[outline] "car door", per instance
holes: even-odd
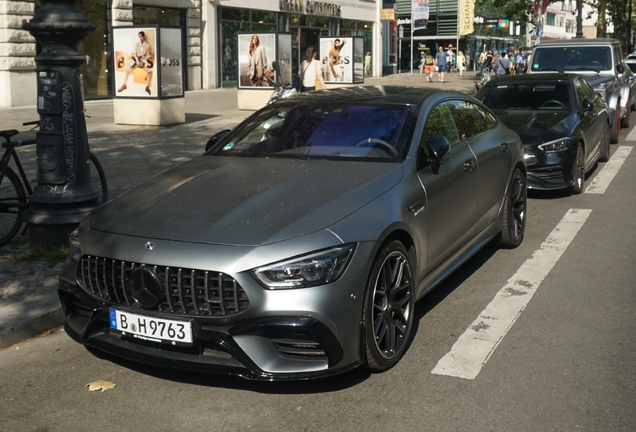
[[[574,81],[576,91],[580,122],[580,133],[583,137],[586,147],[586,168],[592,162],[592,158],[600,152],[600,147],[602,143],[606,120],[602,114],[605,109],[604,104],[586,80],[581,79],[577,77]],[[589,99],[592,105],[588,110],[583,110],[583,100]]]
[[[418,168],[418,175],[426,193],[429,222],[428,244],[429,270],[435,269],[475,235],[474,229],[477,212],[479,174],[476,168],[477,162],[475,156],[465,140],[461,141],[448,103],[442,102],[430,111],[425,124],[420,145],[418,160],[424,161]],[[438,175],[432,171],[429,150],[426,145],[426,138],[439,135],[445,136],[449,140],[451,148],[449,157],[442,163]]]
[[[512,163],[513,153],[510,148],[516,138],[514,134],[501,134],[496,131],[497,120],[491,113],[471,101],[457,99],[449,102],[452,114],[459,130],[460,136],[476,156],[477,164],[475,168],[479,174],[477,218],[475,222],[476,233],[487,227],[496,217],[500,208],[507,184],[507,180],[501,180],[509,177]]]

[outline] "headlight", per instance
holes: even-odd
[[[325,250],[252,270],[252,274],[267,288],[274,289],[305,288],[334,282],[342,276],[355,250],[355,244],[349,244]]]
[[[69,235],[69,256],[73,261],[78,262],[81,256],[81,248],[80,244],[79,239],[78,229],[76,229]]]
[[[545,153],[552,153],[564,151],[570,148],[570,138],[565,138],[542,144],[537,147]]]
[[[524,148],[524,158],[526,162],[526,165],[529,166],[536,164],[538,161],[536,156],[529,150]]]

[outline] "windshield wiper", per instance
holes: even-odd
[[[539,69],[534,69],[532,70],[539,71],[553,71],[561,73],[563,73],[563,71],[562,69],[552,68],[537,68]]]
[[[592,71],[598,73],[600,73],[601,70],[599,69],[587,67],[577,67],[573,68],[568,68],[568,70],[587,71]]]

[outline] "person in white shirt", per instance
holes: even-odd
[[[324,79],[320,62],[316,58],[316,50],[314,46],[308,46],[306,50],[306,59],[301,63],[300,72],[300,76],[302,84],[301,92],[313,91],[315,88],[317,78],[321,83],[324,88]]]

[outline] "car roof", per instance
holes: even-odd
[[[535,48],[546,46],[558,46],[569,45],[579,46],[602,45],[607,45],[620,44],[619,40],[611,38],[592,38],[590,39],[567,39],[559,40],[543,41],[536,45]]]
[[[580,76],[574,73],[535,73],[533,74],[529,74],[507,75],[497,77],[492,79],[491,82],[529,82],[544,81],[567,80],[571,80]]]
[[[449,96],[456,97],[463,99],[474,99],[462,92],[444,90],[430,87],[408,86],[353,86],[302,93],[283,101],[291,103],[304,101],[345,103],[358,102],[373,104],[383,104],[410,105],[419,106],[427,99],[432,96],[443,97]]]

